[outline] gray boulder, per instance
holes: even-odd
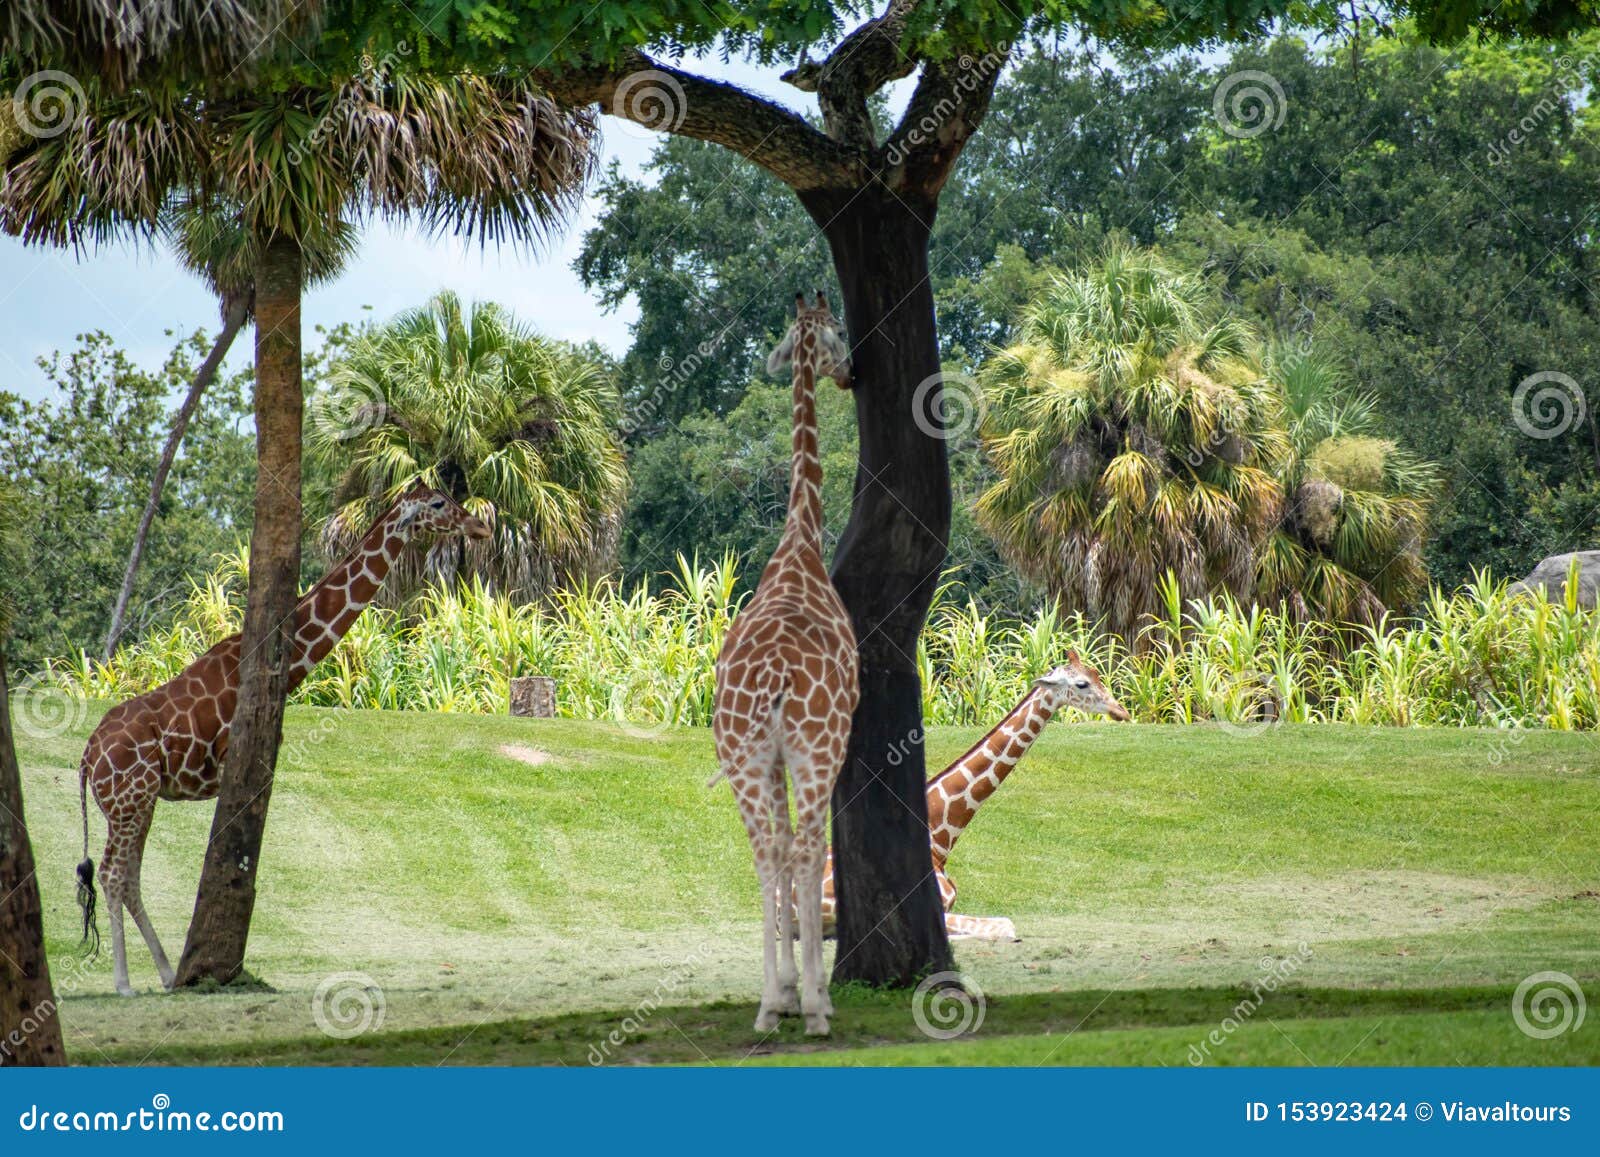
[[[1600,551],[1583,551],[1550,556],[1541,561],[1524,580],[1510,584],[1511,591],[1537,592],[1542,585],[1548,601],[1560,603],[1564,598],[1564,586],[1573,560],[1577,560],[1578,574],[1578,603],[1584,609],[1594,609],[1600,599]]]

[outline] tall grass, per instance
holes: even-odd
[[[1163,590],[1163,613],[1144,628],[1151,647],[1136,655],[1080,617],[1045,610],[1026,622],[995,619],[973,605],[937,600],[919,651],[927,720],[935,724],[988,724],[998,719],[1039,675],[1075,649],[1097,666],[1127,709],[1140,721],[1335,722],[1371,725],[1535,727],[1570,730],[1600,727],[1600,614],[1581,611],[1570,596],[1560,605],[1521,595],[1483,575],[1457,592],[1432,591],[1419,616],[1343,631],[1217,598],[1183,603],[1170,582]],[[555,677],[560,715],[641,725],[707,725],[713,704],[713,661],[737,608],[735,565],[726,558],[706,568],[680,559],[674,583],[657,594],[607,583],[560,595],[548,607],[517,606],[480,588],[432,592],[403,614],[372,608],[295,694],[296,702],[331,706],[485,713],[506,711],[510,678],[533,673]],[[240,627],[244,557],[232,555],[194,589],[174,623],[103,662],[83,656],[50,664],[56,682],[91,697],[127,698],[172,677],[205,648]]]

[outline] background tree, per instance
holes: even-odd
[[[987,405],[985,444],[1000,478],[978,501],[978,517],[1012,563],[1045,586],[1069,612],[1081,610],[1136,647],[1145,621],[1161,612],[1160,579],[1171,572],[1185,600],[1221,590],[1247,602],[1255,586],[1258,548],[1280,516],[1283,496],[1274,474],[1289,451],[1280,395],[1253,356],[1250,330],[1216,310],[1210,290],[1196,277],[1176,272],[1148,252],[1115,245],[1083,273],[1057,279],[1023,315],[1019,343],[997,353],[982,371]]]
[[[160,507],[163,490],[191,420],[241,329],[251,316],[254,300],[254,274],[260,260],[251,235],[234,213],[214,210],[189,199],[179,200],[163,222],[163,232],[185,268],[205,281],[220,301],[221,327],[207,354],[197,369],[181,404],[173,415],[169,431],[151,479],[149,495],[137,527],[107,633],[104,654],[111,658],[126,626],[126,615],[150,530]],[[348,228],[332,229],[326,239],[332,249],[309,248],[305,254],[305,287],[336,277],[355,250],[354,231]]]
[[[920,817],[924,772],[921,744],[906,738],[923,734],[915,648],[946,556],[951,496],[941,421],[916,421],[915,404],[938,399],[937,389],[918,389],[941,372],[927,248],[943,190],[965,145],[981,123],[1012,44],[1031,32],[1047,34],[1067,24],[1134,46],[1169,46],[1260,34],[1292,5],[1260,0],[1140,6],[1086,0],[1074,6],[891,0],[879,15],[846,30],[854,6],[637,4],[595,29],[589,9],[561,0],[432,0],[381,6],[389,39],[408,34],[425,20],[460,56],[496,67],[530,69],[568,105],[589,105],[738,152],[789,186],[828,242],[852,344],[859,440],[856,499],[831,572],[861,641],[861,700],[835,798],[834,843],[839,915],[835,979],[901,984],[950,965],[949,950],[926,861],[928,832]],[[784,78],[819,101],[821,128],[780,105],[666,63],[646,50],[683,54],[717,47],[771,62],[781,54],[799,59]],[[1553,32],[1579,25],[1589,14],[1587,0],[1570,0],[1509,14],[1488,0],[1416,1],[1438,36],[1483,27]],[[879,131],[870,102],[888,83],[914,75],[918,78],[900,123]],[[824,43],[832,48],[820,62],[806,55]],[[1325,21],[1334,18],[1331,4],[1310,9]]]
[[[66,1058],[45,949],[41,904],[33,855],[24,816],[21,776],[13,739],[5,645],[13,609],[6,580],[0,576],[0,1067],[64,1065]],[[9,572],[24,565],[25,547],[20,493],[0,478],[0,567]]]
[[[311,445],[337,476],[333,510],[322,535],[330,559],[346,552],[402,488],[419,474],[444,489],[492,527],[493,538],[481,543],[443,542],[411,549],[397,564],[387,597],[401,598],[425,577],[450,584],[469,578],[528,602],[544,597],[554,588],[595,580],[612,567],[628,481],[623,455],[614,435],[620,417],[618,396],[605,366],[585,351],[542,338],[494,303],[477,303],[466,313],[455,294],[443,293],[359,341],[329,375],[327,389],[312,402]],[[343,415],[349,420],[317,420],[320,407]]]
[[[306,282],[306,249],[332,250],[331,238],[352,218],[415,216],[437,228],[468,231],[484,238],[541,238],[571,205],[590,169],[591,117],[561,112],[527,82],[469,75],[417,76],[380,67],[352,76],[347,41],[341,41],[345,68],[334,81],[319,79],[220,93],[202,83],[166,85],[116,94],[87,83],[88,111],[57,135],[35,140],[11,156],[0,198],[0,227],[31,241],[68,245],[152,228],[177,192],[186,191],[222,211],[236,206],[258,261],[255,273],[255,419],[258,462],[248,598],[242,635],[239,692],[213,827],[178,982],[231,981],[242,969],[290,666],[300,558],[302,405],[300,299]],[[280,80],[293,81],[298,64],[282,65]],[[86,154],[100,158],[94,167],[79,163]],[[383,65],[404,58],[396,47]]]
[[[1320,351],[1280,346],[1267,360],[1267,373],[1284,394],[1290,449],[1276,472],[1285,499],[1280,520],[1260,550],[1255,594],[1264,602],[1287,607],[1297,618],[1336,624],[1376,625],[1387,611],[1411,607],[1427,585],[1421,551],[1428,501],[1438,473],[1432,466],[1377,432],[1376,399],[1369,393],[1353,393],[1336,363]]]
[[[34,547],[28,568],[12,568],[5,578],[17,608],[10,646],[14,669],[29,673],[47,656],[75,656],[83,648],[97,653],[151,485],[151,475],[172,419],[169,399],[192,382],[211,343],[202,333],[186,336],[152,369],[141,368],[104,333],[83,334],[77,345],[39,361],[51,393],[37,402],[0,390],[0,473],[21,490],[25,534]],[[191,577],[248,532],[255,472],[247,371],[224,375],[210,388],[208,405],[194,417],[163,492],[158,532],[149,539],[128,629],[136,637],[148,623],[161,621],[188,594]]]

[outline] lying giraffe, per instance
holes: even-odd
[[[763,1033],[776,1028],[781,1015],[804,1012],[806,1033],[827,1034],[832,1007],[823,968],[821,886],[826,854],[826,826],[832,787],[843,763],[859,692],[856,643],[851,622],[821,560],[822,478],[817,442],[815,391],[818,379],[829,376],[842,388],[850,387],[848,354],[822,293],[813,307],[797,296],[795,323],[767,361],[769,374],[791,364],[793,411],[791,485],[785,528],[755,593],[733,622],[717,660],[713,733],[722,777],[729,780],[750,840],[763,898],[763,990],[755,1028]],[[793,930],[798,916],[802,972],[796,976]],[[790,781],[795,799],[795,825],[791,830],[788,796]]]
[[[948,936],[984,939],[1016,939],[1013,923],[1004,917],[972,917],[952,913],[957,889],[946,873],[946,863],[956,841],[983,802],[996,791],[1055,713],[1066,705],[1123,722],[1130,717],[1103,684],[1097,671],[1069,650],[1066,662],[1035,681],[1025,697],[983,738],[926,785],[932,861],[943,905]],[[835,919],[833,863],[830,851],[823,880],[824,925],[831,933]]]
[[[77,870],[86,941],[95,930],[94,865],[88,854],[87,796],[91,790],[107,821],[109,835],[98,877],[109,901],[116,990],[123,996],[136,995],[128,976],[122,913],[125,906],[145,940],[165,988],[172,989],[174,974],[141,901],[139,870],[157,799],[188,801],[215,797],[236,703],[240,637],[236,634],[216,644],[167,683],[110,709],[90,737],[80,769],[80,802],[83,820],[84,859]],[[375,596],[406,543],[417,533],[489,538],[491,529],[444,493],[417,482],[402,494],[343,560],[301,597],[297,605],[291,692],[335,646]]]

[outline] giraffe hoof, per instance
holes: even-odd
[[[813,1036],[828,1036],[831,1032],[828,1017],[824,1014],[819,1013],[806,1016],[805,1031],[806,1035]]]
[[[782,991],[775,1007],[777,1014],[789,1016],[798,1015],[801,1011],[801,1006],[797,989],[790,988]]]
[[[774,1009],[763,1007],[758,1014],[754,1026],[755,1030],[759,1032],[770,1032],[776,1030],[780,1023],[779,1013]]]
[[[123,997],[135,997],[139,995],[137,991],[129,984],[120,984],[116,986],[117,994]]]

